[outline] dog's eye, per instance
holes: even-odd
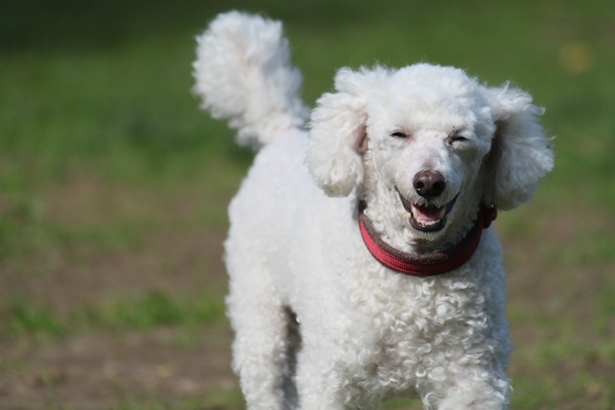
[[[390,136],[397,138],[407,138],[407,134],[404,133],[400,131],[395,131],[390,134]]]
[[[455,143],[460,142],[458,143],[464,142],[468,140],[468,138],[458,134],[454,134],[448,137],[448,143],[451,145]]]

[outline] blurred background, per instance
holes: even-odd
[[[231,9],[252,10],[283,21],[296,63],[305,74],[303,96],[311,106],[321,93],[331,90],[334,72],[338,67],[380,64],[402,66],[421,61],[458,66],[493,86],[509,81],[533,94],[536,104],[546,107],[543,123],[555,140],[556,168],[543,182],[532,203],[500,216],[495,224],[504,245],[508,273],[509,317],[516,346],[510,371],[513,382],[512,409],[615,409],[615,119],[615,2],[603,0],[435,1],[400,0],[354,1],[211,0],[149,1],[0,0],[0,409],[243,409],[242,397],[230,368],[229,346],[231,335],[224,313],[226,276],[221,259],[227,221],[225,208],[250,163],[252,154],[235,146],[225,124],[211,120],[191,93],[195,37],[217,13]],[[396,400],[386,404],[386,409],[420,409],[416,401]]]

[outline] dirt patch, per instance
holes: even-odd
[[[134,296],[154,290],[163,290],[168,293],[194,296],[204,292],[222,294],[226,292],[226,274],[222,262],[222,241],[225,235],[221,232],[202,230],[188,232],[170,232],[152,235],[142,247],[138,250],[108,254],[94,254],[87,258],[73,260],[71,255],[56,254],[53,259],[41,258],[33,258],[28,265],[22,264],[20,269],[3,273],[0,282],[2,298],[8,300],[17,295],[61,314],[81,305],[98,306],[111,299]]]
[[[97,305],[108,299],[144,293],[153,289],[162,289],[169,292],[194,294],[210,288],[212,292],[225,292],[226,275],[222,260],[222,245],[225,235],[225,228],[211,229],[202,222],[201,212],[211,207],[208,200],[185,188],[170,192],[158,192],[151,188],[147,189],[106,184],[78,173],[78,177],[70,180],[60,186],[47,188],[43,194],[45,206],[44,216],[39,223],[39,235],[47,237],[23,255],[17,255],[0,263],[0,299],[5,300],[19,296],[56,311],[63,311],[82,304]],[[224,207],[219,213],[224,214]]]
[[[185,188],[179,188],[171,193],[106,184],[81,175],[59,186],[49,188],[44,192],[45,212],[40,224],[50,230],[59,228],[78,239],[54,235],[61,240],[33,248],[27,255],[15,255],[0,264],[0,299],[6,301],[17,297],[61,317],[82,306],[96,308],[118,299],[134,297],[158,290],[177,298],[193,298],[205,295],[221,300],[226,292],[227,279],[222,260],[223,229],[212,229],[202,222],[202,212],[212,205],[204,198]],[[208,408],[233,409],[232,400],[217,400],[221,396],[239,397],[238,388],[230,367],[229,347],[232,335],[225,321],[211,324],[158,328],[145,331],[96,329],[82,333],[69,331],[69,336],[61,338],[35,335],[23,335],[0,341],[0,409],[41,409],[45,408],[106,409],[134,403],[138,404],[169,405],[194,400]],[[107,224],[117,224],[123,221],[138,221],[134,225],[135,232],[120,232],[119,245],[98,246],[98,238],[91,239],[87,230],[104,230]],[[127,243],[122,235],[130,237]]]
[[[207,401],[212,395],[237,394],[236,382],[228,367],[230,333],[227,328],[218,326],[200,330],[187,345],[181,330],[168,328],[142,333],[101,334],[77,336],[36,348],[27,348],[10,358],[14,368],[0,376],[0,408],[9,409],[76,408],[83,409],[107,409],[120,403],[143,402],[177,403],[194,398]]]
[[[583,218],[575,217],[574,213],[560,212],[541,216],[539,227],[530,233],[501,235],[504,252],[504,260],[507,271],[508,293],[512,310],[523,311],[529,317],[538,320],[559,319],[563,318],[575,324],[575,331],[569,336],[584,342],[595,333],[593,318],[603,315],[605,295],[610,291],[615,291],[615,281],[612,274],[615,269],[615,263],[606,246],[612,247],[615,242],[615,220],[606,213],[594,212]],[[520,326],[528,325],[537,331],[549,327],[541,326],[523,320],[516,323]],[[594,250],[595,245],[605,246],[604,250]]]
[[[615,391],[612,386],[615,381],[615,362],[612,352],[612,336],[615,332],[615,304],[609,302],[615,289],[615,280],[612,274],[615,269],[613,259],[593,250],[594,245],[602,246],[601,241],[610,246],[615,243],[615,220],[607,213],[593,212],[580,219],[574,212],[552,212],[547,215],[535,215],[538,222],[530,232],[508,232],[501,236],[507,271],[508,315],[510,320],[513,341],[516,346],[510,369],[514,390],[511,396],[522,396],[530,402],[516,408],[550,409],[554,408],[572,410],[582,408],[611,409],[615,401]],[[597,235],[603,235],[598,241]]]

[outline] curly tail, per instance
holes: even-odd
[[[288,41],[283,36],[281,23],[257,16],[232,11],[217,16],[204,33],[197,38],[197,58],[193,65],[196,82],[193,91],[202,98],[201,107],[210,111],[214,118],[229,118],[229,126],[238,130],[237,142],[242,145],[247,145],[258,148],[278,138],[291,134],[295,130],[304,126],[309,112],[299,96],[302,79],[301,72],[290,63]]]

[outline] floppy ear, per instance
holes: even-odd
[[[544,109],[532,105],[532,97],[523,91],[511,88],[507,84],[502,87],[486,89],[486,97],[492,111],[492,115],[496,126],[492,148],[488,162],[490,168],[488,172],[494,177],[491,186],[487,187],[486,200],[495,204],[497,208],[504,210],[512,209],[525,202],[529,201],[537,186],[538,181],[552,169],[554,162],[552,149],[549,138],[544,135],[544,131],[537,118],[544,113]]]
[[[310,121],[309,146],[307,154],[306,163],[316,183],[330,196],[345,196],[350,194],[354,187],[362,183],[364,175],[362,154],[366,147],[367,130],[366,125],[367,116],[366,108],[369,97],[373,91],[386,75],[386,70],[378,67],[372,70],[362,69],[356,72],[344,67],[339,70],[335,78],[335,93],[325,93],[317,102],[317,106],[312,112]]]

